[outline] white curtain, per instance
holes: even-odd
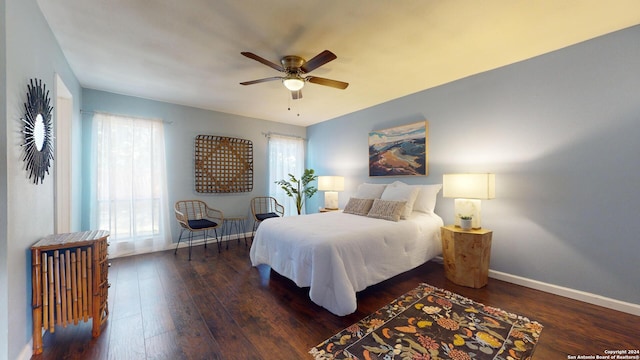
[[[289,181],[289,174],[293,174],[299,180],[304,172],[304,166],[305,148],[304,139],[277,135],[270,135],[269,140],[269,151],[268,155],[269,167],[269,195],[277,199],[277,201],[285,207],[285,216],[293,215],[297,215],[295,200],[287,195],[275,182],[284,179]],[[304,206],[302,210],[304,214]]]
[[[164,250],[171,243],[166,179],[163,121],[100,113],[96,113],[93,118],[92,137],[93,137],[91,207],[91,228],[110,231],[109,257],[115,257]]]

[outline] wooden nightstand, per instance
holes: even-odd
[[[328,209],[323,207],[319,209],[319,212],[322,213],[334,211],[337,211],[341,209]]]
[[[448,225],[441,228],[443,254],[445,274],[449,280],[459,285],[477,288],[484,287],[487,283],[491,249],[492,231],[487,229],[470,230],[466,231],[452,225]]]

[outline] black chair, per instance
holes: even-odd
[[[254,219],[254,223],[252,233],[252,239],[256,230],[261,222],[267,219],[271,218],[284,216],[284,206],[278,203],[276,199],[272,197],[254,197],[251,201],[251,209]]]
[[[199,200],[183,200],[175,203],[174,209],[176,218],[181,227],[181,230],[178,243],[173,254],[177,254],[177,250],[183,234],[185,230],[189,231],[189,260],[191,260],[192,244],[194,233],[199,232],[203,232],[204,243],[205,249],[207,245],[208,232],[213,229],[218,247],[220,253],[221,245],[217,233],[217,228],[222,226],[224,219],[222,211],[208,207],[207,204]]]

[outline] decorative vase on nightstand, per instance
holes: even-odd
[[[466,231],[471,230],[472,226],[472,217],[470,216],[460,216],[460,225],[461,229]]]

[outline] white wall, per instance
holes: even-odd
[[[267,158],[267,139],[262,133],[275,132],[304,137],[307,130],[303,127],[290,125],[166,103],[86,89],[83,92],[83,118],[84,160],[85,168],[89,169],[90,140],[92,112],[98,111],[142,117],[159,118],[170,124],[165,124],[165,130],[167,165],[167,177],[169,196],[169,207],[173,210],[173,205],[177,200],[200,199],[212,207],[223,211],[226,216],[247,215],[250,220],[249,202],[252,197],[268,195]],[[254,167],[253,192],[222,194],[205,194],[196,192],[194,184],[194,139],[199,134],[226,136],[247,139],[253,141]],[[83,203],[84,209],[83,226],[86,230],[89,226],[89,197],[90,179],[85,176]],[[171,224],[175,243],[178,239],[179,229],[171,213]],[[248,229],[252,223],[247,223]]]
[[[413,183],[441,183],[443,172],[496,172],[497,199],[482,202],[484,226],[494,230],[491,269],[640,305],[640,269],[638,265],[640,222],[636,220],[640,210],[640,164],[637,159],[640,149],[640,66],[640,25],[526,61],[467,78],[309,127],[309,165],[320,174],[340,174],[345,176],[346,191],[339,195],[343,207],[358,183],[402,181]],[[368,178],[368,131],[425,120],[429,120],[429,176],[419,178]],[[453,222],[453,199],[439,199],[436,210],[449,223]],[[308,204],[312,210],[322,204],[322,193]]]
[[[43,184],[36,185],[29,179],[22,160],[23,150],[21,146],[23,139],[21,119],[24,115],[24,106],[29,78],[40,78],[50,91],[49,95],[54,102],[55,72],[62,77],[76,99],[81,99],[80,88],[38,7],[35,0],[6,0],[2,2],[4,22],[2,37],[6,44],[6,60],[1,69],[7,80],[2,82],[2,101],[6,104],[0,117],[3,138],[0,164],[0,181],[3,186],[0,190],[1,209],[0,238],[0,276],[3,287],[0,303],[0,358],[16,359],[30,341],[32,329],[31,314],[31,289],[30,246],[43,237],[52,233],[54,228],[54,178],[50,175],[46,176]],[[79,125],[79,107],[75,106],[74,121]]]

